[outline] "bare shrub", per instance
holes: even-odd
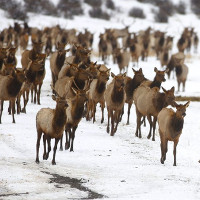
[[[57,6],[58,10],[59,10],[63,13],[66,18],[71,18],[75,15],[82,15],[83,13],[83,11],[81,5],[80,0],[60,0]]]
[[[107,8],[114,10],[115,10],[115,5],[113,1],[111,0],[107,0],[106,3]]]
[[[83,1],[93,7],[100,7],[102,4],[102,0],[85,0]]]
[[[107,13],[102,11],[101,7],[92,7],[94,8],[89,11],[89,15],[94,18],[98,18],[108,20],[110,19],[110,15]]]
[[[160,10],[156,13],[155,11],[155,21],[161,23],[167,23],[168,21],[168,15],[165,13],[166,12],[161,9],[158,9]]]
[[[53,3],[51,1],[43,0],[31,1],[33,0],[24,0],[25,5],[23,6],[25,6],[25,10],[28,12],[41,13],[41,14],[57,16],[57,10]]]
[[[198,0],[191,0],[191,8],[192,10],[196,15],[200,15],[200,1]]]
[[[129,12],[129,16],[137,18],[142,18],[143,20],[146,16],[144,14],[142,9],[140,8],[132,8]]]
[[[186,14],[186,7],[185,3],[181,1],[182,2],[178,2],[180,3],[175,7],[177,13],[182,14]]]
[[[13,0],[9,1],[9,4],[7,0],[0,0],[0,8],[4,10],[5,12],[6,10],[8,14],[8,18],[9,17],[13,19],[16,19],[25,21],[28,18],[26,13],[22,5],[20,5],[22,4]]]

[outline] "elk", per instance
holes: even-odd
[[[30,59],[28,66],[25,70],[26,80],[23,84],[18,95],[17,100],[17,109],[18,115],[20,111],[26,113],[26,106],[29,100],[29,95],[30,89],[33,83],[34,81],[35,83],[37,73],[40,71],[41,71],[45,68],[44,67],[43,59],[39,60],[37,60],[31,61]],[[20,100],[22,94],[23,96],[24,102],[24,106],[21,111]]]
[[[130,45],[130,51],[132,59],[133,62],[134,60],[137,64],[138,67],[139,56],[140,57],[142,53],[142,48],[141,44],[137,43],[136,41],[132,41]]]
[[[181,135],[184,123],[184,118],[186,115],[186,108],[189,106],[190,102],[189,100],[186,104],[177,104],[177,102],[175,106],[176,108],[176,113],[173,109],[165,108],[164,108],[159,112],[158,117],[159,132],[160,136],[161,146],[161,158],[160,160],[163,165],[166,158],[166,154],[168,150],[168,141],[173,141],[174,143],[174,147],[173,151],[174,157],[174,164],[172,165],[176,166],[176,148],[179,141],[180,135]]]
[[[104,113],[105,103],[104,94],[106,87],[107,81],[109,80],[110,70],[109,68],[107,71],[103,71],[99,70],[98,74],[96,79],[93,79],[93,80],[90,85],[90,88],[88,92],[88,96],[87,111],[87,115],[86,119],[89,120],[90,118],[90,113],[92,113],[93,120],[93,124],[96,121],[95,116],[96,111],[96,107],[97,103],[100,103],[101,107],[102,114],[101,123],[103,123],[104,119]]]
[[[40,104],[40,99],[41,89],[46,72],[45,68],[45,64],[46,54],[40,54],[39,53],[38,58],[40,61],[40,68],[37,72],[36,70],[35,80],[33,82],[31,90],[31,98],[32,102],[36,103],[36,99],[37,97],[37,102],[39,106]],[[34,93],[34,101],[33,98],[33,91]]]
[[[161,109],[168,106],[169,105],[174,105],[175,96],[174,95],[174,87],[173,87],[169,90],[165,90],[162,86],[164,93],[160,93],[158,87],[151,88],[141,85],[135,91],[133,96],[136,109],[137,123],[136,131],[135,135],[140,138],[142,137],[141,132],[141,118],[146,115],[150,125],[150,130],[147,138],[150,139],[151,137],[152,127],[153,129],[153,135],[152,140],[155,141],[155,130],[156,126],[157,116]],[[152,121],[151,116],[153,116],[153,124]]]
[[[55,83],[58,79],[58,75],[63,65],[65,60],[66,52],[70,51],[69,50],[69,49],[65,50],[59,50],[53,53],[52,54],[50,58],[50,65],[52,76],[52,82],[54,88],[55,84]]]
[[[151,88],[156,87],[160,88],[161,87],[161,83],[166,81],[165,76],[166,70],[162,71],[158,70],[155,66],[154,71],[155,73],[156,71],[156,74],[153,81],[147,80],[143,81],[142,85],[147,86]]]
[[[193,40],[194,44],[194,53],[197,53],[199,42],[199,38],[197,33],[195,31]]]
[[[15,122],[15,117],[14,119],[15,109],[15,102],[18,94],[21,88],[24,81],[25,81],[25,77],[24,70],[20,70],[16,69],[13,71],[15,72],[11,74],[13,75],[8,75],[6,76],[0,75],[0,95],[1,105],[0,118],[0,122],[1,124],[1,120],[3,109],[4,100],[5,101],[10,101],[12,114],[13,122],[14,124]]]
[[[112,47],[111,41],[107,39],[107,37],[106,33],[104,34],[100,34],[99,38],[100,38],[98,45],[99,51],[99,57],[101,57],[101,59],[105,62],[108,58],[111,54],[112,55],[113,48]]]
[[[169,79],[171,74],[171,73],[175,68],[176,66],[181,65],[184,63],[185,57],[184,53],[180,52],[177,53],[172,55],[168,63],[166,68],[167,70],[166,72],[168,76]]]
[[[157,31],[154,33],[155,41],[155,51],[158,59],[160,53],[162,50],[164,46],[165,42],[165,32]]]
[[[43,108],[39,110],[36,116],[36,126],[37,132],[36,153],[36,163],[39,163],[39,154],[40,140],[43,133],[43,141],[44,147],[43,160],[47,160],[49,156],[49,154],[51,150],[51,139],[55,137],[55,142],[52,163],[52,165],[56,165],[55,158],[58,143],[63,134],[65,127],[67,117],[66,110],[66,109],[68,105],[66,100],[65,99],[58,96],[56,98],[53,94],[52,98],[56,101],[56,107],[55,109],[47,108]],[[48,144],[48,150],[46,153],[46,141]]]
[[[87,99],[87,95],[86,93],[89,88],[87,85],[87,88],[83,90],[72,88],[73,92],[74,90],[75,95],[73,98],[67,99],[69,107],[66,109],[66,113],[67,117],[65,127],[66,139],[65,148],[66,150],[70,148],[70,152],[73,151],[73,146],[75,135],[75,133],[79,123],[81,120],[83,116],[84,106],[85,102],[89,99]],[[60,150],[63,150],[62,142],[62,138],[61,137],[60,146]],[[69,136],[69,140],[68,138]]]
[[[124,73],[124,71],[128,71],[128,68],[131,56],[130,52],[123,50],[125,51],[121,51],[120,47],[119,49],[118,47],[115,51],[114,55],[116,58],[117,63],[119,68],[120,74],[123,70]]]
[[[64,64],[60,71],[58,75],[58,79],[60,79],[66,76],[69,77],[75,76],[78,70],[78,65],[76,64],[70,63],[66,63],[68,64]]]
[[[169,48],[168,47],[164,47],[164,48],[160,54],[159,57],[160,57],[160,61],[161,67],[167,66],[167,65],[169,61]]]
[[[124,81],[126,74],[127,73],[116,75],[111,72],[111,75],[113,78],[112,82],[108,85],[105,91],[104,96],[107,108],[108,113],[108,117],[107,132],[108,134],[110,131],[110,117],[111,119],[111,131],[110,135],[113,136],[117,130],[118,125],[120,121],[120,116],[125,102],[126,96],[125,92],[124,87],[125,86]],[[116,122],[116,126],[115,124]]]
[[[180,86],[182,82],[183,87],[182,88],[183,93],[185,90],[185,83],[187,79],[188,71],[188,67],[184,64],[180,64],[182,65],[177,65],[175,68],[177,80],[178,86],[178,93],[180,90]]]
[[[30,61],[31,60],[36,60],[39,53],[40,54],[41,52],[43,47],[43,43],[41,42],[33,42],[33,48],[30,50],[25,50],[22,54],[21,60],[22,68],[27,68]]]
[[[133,94],[136,88],[145,80],[147,79],[145,78],[141,67],[137,72],[137,70],[132,69],[134,73],[134,77],[132,78],[128,77],[127,75],[125,78],[125,85],[126,99],[125,103],[128,103],[128,110],[127,125],[129,124],[130,111],[133,103]]]
[[[0,48],[0,71],[2,68],[3,64],[5,57],[6,59],[7,53],[8,48]]]
[[[4,58],[3,63],[3,65],[1,71],[3,75],[8,75],[12,73],[14,69],[15,67],[16,69],[17,63],[17,59],[15,55],[16,53],[17,48],[9,48],[7,54],[6,58]]]
[[[84,89],[86,85],[86,83],[91,77],[90,73],[86,70],[81,68],[77,68],[78,70],[75,76],[69,77],[66,76],[57,80],[55,84],[55,88],[54,89],[58,95],[62,97],[66,95],[67,93],[67,98],[75,97],[74,96],[74,90],[73,92],[72,87],[79,89]]]

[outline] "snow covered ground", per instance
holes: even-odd
[[[35,164],[36,140],[35,118],[38,110],[44,107],[55,108],[55,103],[51,98],[51,91],[50,87],[51,79],[50,73],[49,60],[46,60],[46,66],[47,73],[42,89],[41,105],[35,105],[29,102],[27,108],[27,114],[15,115],[16,124],[12,124],[12,117],[7,114],[7,104],[5,104],[0,129],[0,199],[5,200],[21,200],[78,199],[161,199],[200,199],[200,165],[198,161],[200,157],[200,119],[198,115],[200,112],[200,103],[193,101],[187,109],[183,131],[177,149],[177,167],[173,167],[173,144],[169,142],[169,149],[167,154],[167,158],[163,166],[160,162],[160,144],[158,132],[156,130],[156,142],[146,139],[148,132],[150,126],[142,127],[142,139],[135,138],[136,119],[134,105],[131,110],[130,125],[126,125],[127,109],[125,105],[125,113],[116,133],[113,138],[106,133],[107,115],[103,124],[100,123],[101,113],[98,105],[96,121],[94,124],[83,119],[78,127],[74,144],[74,152],[64,151],[57,151],[56,158],[57,165],[51,166],[52,152],[50,154],[49,160],[42,160],[43,148],[42,140],[41,139],[40,158],[40,164]],[[100,31],[102,33],[105,27],[122,27],[122,24],[117,21],[106,22],[102,20],[96,20],[83,17],[77,17],[73,20],[69,20],[40,16],[33,16],[30,22],[31,26],[36,26],[43,27],[47,25],[54,25],[58,23],[69,28],[76,27],[79,31],[86,27],[95,33],[96,39]],[[180,16],[170,19],[169,25],[162,25],[147,21],[143,21],[137,20],[131,29],[139,30],[152,26],[157,29],[168,29],[169,34],[174,35],[177,40],[183,27],[180,21],[185,22],[184,26],[197,25],[196,31],[200,33],[199,27],[200,21],[191,14],[187,16]],[[189,74],[185,93],[177,93],[177,95],[200,96],[200,70],[199,65],[200,59],[199,54],[193,54],[185,60],[189,68]],[[139,66],[143,68],[145,76],[151,80],[154,76],[153,67],[160,67],[160,62],[153,57],[148,59],[148,62],[140,62]],[[177,87],[175,79],[169,79],[162,86],[167,89],[173,86]],[[110,61],[108,65],[115,74],[118,74],[118,67]],[[5,20],[1,23],[3,27],[14,22]],[[133,64],[130,64],[128,75],[133,76],[131,68]],[[93,61],[101,62],[98,58],[92,57]],[[20,66],[20,55],[18,55],[18,66]],[[97,40],[94,41],[94,49],[96,48]],[[173,53],[176,53],[176,46],[174,46]]]

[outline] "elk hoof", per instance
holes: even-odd
[[[164,161],[162,157],[160,161],[162,165],[163,163],[164,165]]]
[[[108,127],[107,128],[107,133],[111,132],[110,131]]]
[[[176,166],[176,163],[174,163],[173,166]]]
[[[60,147],[60,151],[63,151],[63,147]]]
[[[147,138],[150,139],[151,137],[151,135],[148,135]]]
[[[155,138],[152,138],[152,141],[155,141]]]
[[[39,159],[36,159],[35,163],[36,162],[38,165],[39,163]]]
[[[69,144],[65,144],[65,150],[68,150],[70,146]]]
[[[52,161],[52,165],[56,165],[56,162],[54,161]]]

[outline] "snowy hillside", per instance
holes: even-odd
[[[42,108],[46,107],[55,108],[55,103],[51,97],[51,77],[49,57],[46,61],[46,74],[41,95],[41,105],[35,105],[29,102],[27,106],[27,114],[15,115],[16,124],[12,124],[12,118],[7,112],[8,103],[5,103],[0,128],[0,199],[5,200],[50,200],[57,199],[61,200],[68,199],[114,199],[126,200],[137,199],[143,200],[150,199],[155,200],[159,199],[166,200],[179,199],[186,200],[190,199],[195,200],[200,199],[200,166],[199,162],[200,156],[200,119],[198,115],[200,111],[200,102],[191,102],[187,110],[182,134],[177,149],[177,166],[173,167],[173,142],[169,143],[169,148],[164,166],[160,162],[160,141],[158,131],[156,129],[156,142],[147,139],[149,127],[142,127],[142,139],[135,137],[136,123],[136,117],[134,104],[131,110],[130,125],[126,125],[127,113],[127,104],[125,108],[125,113],[114,137],[109,136],[106,132],[107,120],[107,114],[105,110],[105,120],[103,124],[100,123],[101,115],[100,106],[97,107],[96,123],[86,121],[84,117],[77,129],[73,152],[57,150],[56,159],[57,165],[51,166],[52,150],[48,160],[42,160],[43,144],[41,139],[40,152],[40,164],[35,163],[37,137],[35,123],[36,113]],[[186,16],[177,14],[169,18],[169,24],[154,23],[150,12],[146,20],[135,19],[134,24],[132,18],[127,16],[125,11],[133,5],[142,6],[148,13],[152,5],[129,0],[114,0],[116,6],[120,8],[119,14],[107,21],[99,19],[88,18],[88,16],[77,16],[72,19],[59,18],[29,13],[29,26],[43,28],[47,26],[54,26],[58,24],[64,28],[74,28],[80,31],[86,28],[95,34],[93,48],[97,52],[98,36],[106,28],[113,27],[124,28],[124,23],[130,25],[130,31],[136,31],[143,30],[150,26],[156,29],[167,31],[167,34],[175,37],[172,53],[177,53],[176,43],[184,27],[193,26],[200,37],[200,20],[188,8]],[[200,59],[200,47],[197,54],[193,53],[193,48],[185,60],[189,68],[189,73],[185,92],[176,93],[176,95],[189,96],[200,96],[200,69],[199,65]],[[159,60],[151,56],[146,63],[140,60],[139,65],[143,70],[145,77],[151,79],[155,76],[154,67],[161,69]],[[5,17],[5,12],[0,10],[1,24],[0,29],[13,25],[14,21]],[[175,79],[168,80],[166,76],[167,81],[162,84],[164,88],[169,89],[174,85],[177,91],[177,83]],[[109,60],[107,64],[113,73],[119,74],[118,66]],[[128,76],[133,76],[132,68],[134,63],[129,63]],[[92,56],[91,60],[103,63],[98,57]],[[21,58],[20,51],[17,55],[19,68]]]

